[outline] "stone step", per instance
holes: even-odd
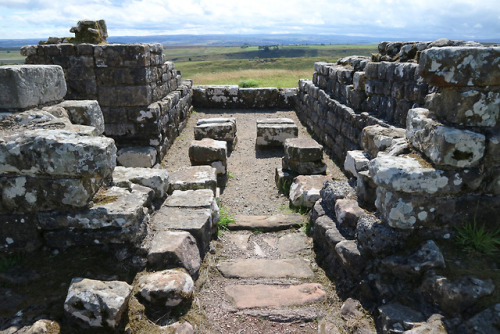
[[[285,278],[289,277],[298,278],[308,278],[314,275],[307,262],[304,260],[297,258],[292,259],[281,259],[277,260],[261,259],[242,259],[230,261],[225,261],[218,264],[217,267],[223,276],[227,278]]]
[[[282,307],[308,304],[320,301],[324,299],[326,294],[319,283],[306,283],[298,285],[265,285],[261,284],[253,285],[230,285],[225,287],[225,293],[238,310],[254,308],[278,308]]]
[[[235,222],[228,226],[229,230],[259,230],[263,232],[276,231],[297,227],[305,223],[303,216],[299,214],[295,214],[291,215],[285,215],[263,216],[249,216],[239,215],[235,216]]]

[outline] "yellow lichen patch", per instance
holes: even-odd
[[[105,187],[101,187],[95,196],[94,195],[93,201],[94,205],[103,205],[111,203],[116,201],[118,198],[117,196],[113,196],[107,195],[107,190]]]

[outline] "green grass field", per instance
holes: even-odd
[[[0,50],[0,65],[22,64],[24,63],[24,57],[20,54],[19,50]]]
[[[256,46],[244,48],[232,46],[166,46],[164,53],[168,59],[174,61],[177,69],[181,70],[184,78],[193,79],[195,84],[238,84],[240,80],[255,79],[260,87],[296,87],[299,78],[312,78],[314,63],[319,61],[334,62],[343,57],[356,54],[369,56],[377,50],[377,45],[306,45],[304,46],[281,46],[276,50],[271,49],[267,51],[261,50]]]

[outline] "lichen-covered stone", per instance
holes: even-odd
[[[433,48],[425,50],[420,55],[418,71],[424,78],[428,82],[436,86],[500,86],[500,74],[498,70],[500,63],[500,47],[443,47],[441,48]]]
[[[209,138],[205,138],[201,140],[196,140],[192,141],[189,150],[189,157],[192,165],[209,165],[214,162],[220,161],[225,168],[227,165],[227,142],[218,140],[214,140]]]
[[[347,181],[329,181],[324,184],[320,192],[322,200],[324,206],[328,208],[333,212],[334,210],[335,204],[338,199],[349,198],[355,198],[355,192],[354,190]]]
[[[59,102],[64,98],[67,88],[63,70],[60,66],[54,65],[9,65],[7,66],[0,66],[0,109],[24,109],[53,102]]]
[[[216,169],[210,166],[193,166],[189,167],[184,167],[170,174],[170,192],[177,190],[183,191],[188,190],[209,189],[216,193],[217,182]]]
[[[216,140],[221,140],[229,142],[233,142],[235,140],[237,131],[236,122],[236,118],[211,118],[207,119],[201,119],[197,121],[197,124],[194,128],[194,132],[195,140],[200,140],[204,138],[210,138]]]
[[[373,215],[369,214],[365,214],[360,217],[356,229],[356,234],[360,249],[361,249],[362,253],[381,254],[390,253],[405,243],[405,235],[390,227],[383,223],[380,219]]]
[[[321,161],[323,157],[323,146],[318,143],[318,142],[311,138],[290,138],[285,140],[284,147],[285,159],[290,160],[301,162],[312,162]]]
[[[14,214],[11,212],[3,214],[0,214],[0,253],[17,253],[32,252],[42,246],[42,241],[38,227],[38,221],[36,215],[24,214]]]
[[[169,190],[169,174],[166,170],[162,169],[141,168],[123,167],[118,166],[114,170],[112,175],[114,184],[120,187],[124,187],[129,188],[131,183],[138,184],[150,188],[154,190],[156,198],[162,198],[166,196]]]
[[[257,134],[256,145],[261,146],[283,146],[287,138],[296,138],[298,135],[298,128],[295,124],[293,120],[286,118],[272,118],[268,119],[257,119]]]
[[[126,312],[130,296],[133,288],[125,282],[117,281],[102,281],[80,278],[73,278],[64,304],[64,310],[69,317],[89,327],[103,327],[115,329],[119,326],[123,316]]]
[[[355,177],[357,177],[359,171],[367,170],[369,161],[370,161],[368,155],[362,151],[358,150],[354,150],[352,151],[348,151],[345,158],[344,165],[344,170],[349,173]]]
[[[388,268],[393,274],[402,274],[419,275],[431,269],[445,268],[445,263],[444,258],[438,246],[432,240],[428,240],[414,253],[408,256],[391,256],[383,259],[382,264]]]
[[[405,130],[403,129],[391,127],[383,127],[379,125],[371,125],[363,128],[361,136],[361,140],[362,146],[365,152],[369,153],[372,157],[376,157],[379,151],[384,151],[392,145],[395,139],[405,137]]]
[[[290,192],[289,196],[290,200],[294,206],[312,208],[314,204],[320,197],[320,192],[323,187],[324,183],[328,181],[332,181],[331,177],[327,176],[319,175],[300,175],[296,177],[290,188]]]
[[[165,270],[146,274],[138,278],[137,286],[138,290],[137,294],[144,298],[147,302],[168,307],[174,307],[192,298],[194,289],[194,283],[190,275],[189,275],[182,270]]]
[[[135,146],[133,147],[125,147],[120,149],[117,153],[117,157],[116,158],[119,165],[126,167],[137,167],[148,168],[152,167],[156,164],[157,152],[155,148],[148,146]]]
[[[97,101],[93,100],[69,100],[63,102],[58,105],[64,108],[68,113],[70,119],[73,124],[89,125],[95,127],[98,135],[104,134],[104,120],[102,112],[99,105]]]
[[[335,247],[335,251],[341,260],[342,264],[346,267],[355,275],[359,274],[364,268],[365,263],[360,251],[358,248],[357,242],[353,240],[344,240],[337,243]]]

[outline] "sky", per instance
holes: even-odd
[[[473,40],[482,39],[500,39],[500,0],[408,0],[404,1],[392,0],[207,0],[78,0],[0,0],[0,39],[17,39],[74,36],[68,30],[82,19],[106,19],[109,36],[134,36],[180,34],[281,34],[285,33],[345,35],[404,39],[431,40],[442,38]]]

